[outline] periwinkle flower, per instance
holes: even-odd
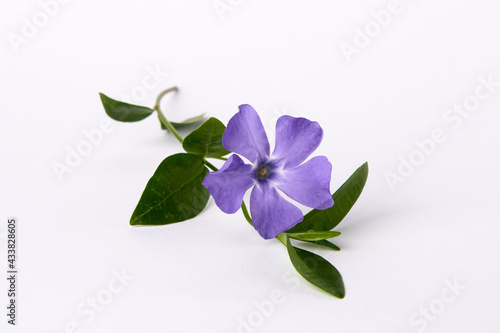
[[[322,140],[323,132],[319,124],[304,118],[297,118],[285,115],[278,119],[276,127],[276,142],[274,151],[270,155],[270,145],[260,118],[254,108],[249,105],[241,105],[237,114],[231,118],[222,139],[223,147],[236,154],[231,155],[219,171],[208,173],[202,183],[210,192],[219,208],[225,213],[232,214],[239,210],[246,191],[253,187],[250,199],[250,210],[253,225],[263,238],[271,239],[295,226],[303,220],[303,215],[301,210],[281,195],[279,191],[299,203],[315,209],[326,209],[334,205],[330,192],[330,183],[332,166],[325,156],[317,156],[303,163],[317,148]],[[252,164],[246,164],[236,153],[248,159]]]

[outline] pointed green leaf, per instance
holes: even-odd
[[[338,270],[326,260],[322,257],[308,251],[297,248],[292,246],[289,238],[285,236],[286,240],[286,244],[291,261],[293,265],[300,275],[309,282],[338,298],[344,298],[345,294],[345,289],[342,277]]]
[[[207,120],[199,127],[183,139],[183,147],[185,151],[191,153],[205,157],[221,157],[230,153],[230,152],[225,149],[222,144],[222,138],[226,128],[224,124],[217,119],[212,117]]]
[[[171,122],[172,125],[176,128],[182,128],[180,127],[191,125],[200,122],[204,120],[205,113],[202,114],[191,118],[189,118],[181,122]]]
[[[130,225],[157,225],[168,224],[183,221],[194,217],[200,213],[205,207],[209,198],[209,191],[201,184],[205,176],[208,172],[201,157],[191,154],[180,153],[168,157],[160,164],[152,177],[149,181],[130,220]]]
[[[304,242],[315,244],[321,246],[326,247],[330,249],[335,251],[339,251],[341,250],[339,247],[332,243],[327,240],[319,240],[317,241],[306,241]]]
[[[134,122],[142,120],[152,114],[154,110],[146,107],[130,104],[112,99],[105,95],[100,92],[100,97],[105,110],[108,115],[113,119],[124,122]]]
[[[204,120],[205,113],[201,114],[201,115],[187,119],[181,122],[170,122],[174,128],[178,129],[191,125],[198,123]],[[164,130],[168,130],[161,122],[161,128]]]
[[[306,232],[310,230],[319,231],[327,231],[332,229],[338,225],[348,213],[359,197],[365,185],[368,175],[368,163],[365,163],[354,172],[351,176],[332,196],[334,203],[332,207],[325,210],[313,210],[306,214],[303,221],[288,231],[292,233],[301,232]]]
[[[339,236],[342,233],[335,231],[330,231],[316,232],[312,231],[314,232],[305,232],[291,233],[287,232],[287,236],[290,238],[299,240],[304,241],[318,241],[327,239]]]

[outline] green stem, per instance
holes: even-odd
[[[252,221],[252,220],[249,214],[246,206],[244,201],[243,200],[241,208],[245,218],[248,222],[249,224],[253,226]]]
[[[160,106],[161,99],[167,94],[170,92],[177,92],[178,88],[174,86],[174,87],[165,90],[160,93],[157,98],[156,101],[155,105],[153,109],[157,111],[160,122],[176,137],[178,141],[182,144],[183,140],[183,138],[173,126],[166,118],[162,112]]]
[[[218,169],[205,159],[203,159],[205,165],[209,167],[212,171],[218,171]]]
[[[209,157],[211,158],[220,160],[227,161],[228,159],[224,157]]]
[[[158,96],[156,100],[155,107],[159,105],[162,98],[167,94],[171,92],[176,92],[178,91],[178,87],[174,86],[174,87],[169,88],[161,92]]]

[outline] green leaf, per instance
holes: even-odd
[[[148,183],[130,220],[130,225],[160,225],[173,223],[183,221],[194,217],[200,213],[205,207],[210,196],[208,190],[201,184],[205,176],[208,172],[201,157],[191,154],[180,153],[170,156],[163,160]]]
[[[217,119],[212,117],[207,120],[199,127],[183,139],[183,147],[185,151],[191,153],[205,157],[221,157],[230,153],[230,152],[225,149],[222,144],[222,138],[226,128],[224,124]]]
[[[342,233],[335,231],[330,231],[316,232],[312,231],[314,232],[305,232],[291,233],[287,232],[287,236],[290,238],[299,240],[304,241],[318,241],[327,239],[339,236]]]
[[[300,275],[309,282],[338,298],[344,298],[345,294],[345,289],[342,277],[341,275],[335,267],[322,257],[308,251],[297,248],[292,246],[289,238],[285,234],[286,244],[291,261],[293,265]]]
[[[198,123],[204,120],[205,113],[201,114],[201,115],[187,119],[181,122],[170,122],[174,128],[178,129],[181,128]],[[161,122],[160,120],[161,126],[161,128],[165,130],[168,130]]]
[[[341,250],[339,247],[332,243],[326,240],[319,240],[317,241],[305,241],[305,242],[314,244],[325,247],[329,248],[332,250],[336,251],[340,251]]]
[[[105,95],[100,92],[100,97],[105,110],[108,115],[113,119],[124,122],[134,122],[142,120],[146,118],[154,112],[154,110],[146,107],[130,104],[112,99]]]
[[[368,163],[365,163],[355,171],[351,176],[332,196],[334,203],[332,207],[325,210],[313,210],[306,214],[303,221],[287,232],[293,233],[302,232],[306,232],[310,230],[319,231],[327,231],[332,229],[338,225],[348,213],[359,197],[365,185],[368,175]]]

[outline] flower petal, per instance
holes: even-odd
[[[275,186],[292,199],[306,206],[316,209],[326,209],[332,207],[334,203],[330,191],[330,186],[332,166],[326,157],[322,156],[317,156],[296,168],[289,170],[284,170],[280,183]]]
[[[259,116],[252,106],[244,104],[239,106],[239,112],[231,118],[224,133],[222,140],[224,148],[230,151],[241,155],[245,157],[254,164],[258,160],[264,160],[270,155],[270,146],[263,126]]]
[[[255,180],[252,172],[252,166],[244,163],[242,159],[239,156],[232,154],[220,170],[216,172],[211,172],[206,175],[202,184],[207,188],[214,199],[218,207],[225,213],[232,214],[238,211],[241,206],[244,195],[247,190],[255,184]]]
[[[252,192],[250,200],[250,207],[253,225],[255,228],[264,239],[270,239],[275,237],[279,234],[290,229],[303,220],[303,215],[301,210],[283,198],[274,187],[266,186],[255,186]]]
[[[321,142],[323,137],[323,131],[319,124],[304,118],[297,118],[285,115],[278,119],[276,127],[276,144],[272,157],[280,160],[284,162],[284,169],[290,169],[296,167],[306,160],[311,153],[315,151]]]

